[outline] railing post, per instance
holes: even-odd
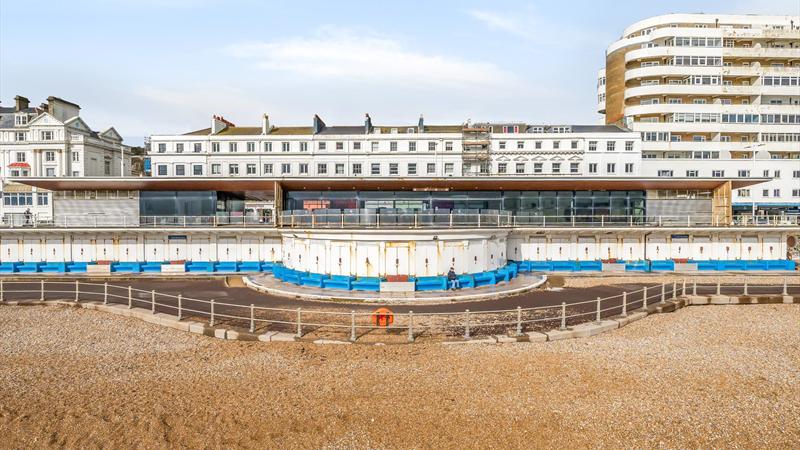
[[[683,277],[682,282],[682,296],[685,297],[686,297],[687,292],[686,289],[686,277]]]
[[[469,309],[465,310],[465,332],[464,339],[469,341],[470,337],[470,318]]]
[[[128,309],[132,309],[132,288],[130,285],[128,288]]]
[[[721,281],[720,277],[717,277],[717,284],[716,291],[716,295],[721,295]]]
[[[211,299],[210,304],[210,321],[209,326],[213,327],[215,325],[214,316],[214,301],[215,300]]]
[[[301,323],[301,308],[297,308],[297,330],[296,337],[298,338],[302,337],[302,333],[301,328],[302,324]]]
[[[177,315],[178,321],[182,320],[182,294],[179,294],[178,297],[178,310]]]
[[[2,280],[0,280],[0,302],[4,301],[4,281]]]
[[[601,228],[604,227],[604,216],[602,215],[600,216],[601,220]]]
[[[670,298],[675,299],[677,298],[677,281],[673,281],[672,297]]]
[[[413,311],[409,311],[409,317],[408,338],[408,342],[414,342],[413,331]]]
[[[156,302],[156,298],[155,300],[156,295],[155,290],[152,290],[151,293],[151,313],[154,314],[155,314]]]
[[[623,301],[621,317],[627,317],[627,292],[623,292]]]
[[[414,228],[418,228],[418,214],[415,213],[414,216]]]
[[[693,277],[692,294],[693,296],[697,296],[697,281],[696,276],[694,279]]]
[[[75,283],[75,302],[78,302],[79,300],[79,280],[76,280]]]
[[[646,313],[647,311],[647,290],[648,290],[647,286],[644,286],[643,291],[643,309]]]
[[[561,325],[560,330],[564,332],[567,328],[566,327],[566,303],[562,301],[561,310]]]
[[[598,325],[602,324],[601,323],[601,317],[600,319],[601,313],[601,298],[599,297],[597,297],[597,306],[596,319],[595,323]]]
[[[748,296],[748,277],[745,276],[744,281],[744,289],[743,294],[744,296]]]
[[[45,297],[44,288],[44,280],[41,280],[40,291],[40,300],[43,301],[44,301]]]
[[[787,277],[784,277],[783,282],[783,289],[782,294],[783,296],[787,296],[788,294]]]
[[[253,333],[255,330],[254,310],[254,304],[250,304],[250,327],[249,332]]]
[[[449,228],[452,228],[453,226],[453,215],[451,210],[449,217]]]
[[[658,217],[658,226],[661,227],[662,225],[662,217],[660,214]]]
[[[516,336],[521,336],[522,334],[522,325],[521,316],[522,312],[520,306],[518,306],[517,309],[517,323]]]
[[[355,311],[351,309],[351,330],[350,341],[355,341],[356,339],[356,320]]]
[[[666,283],[662,283],[661,296],[660,303],[665,303],[665,287]]]
[[[108,303],[108,284],[106,281],[104,284],[104,298],[103,303],[104,305]]]

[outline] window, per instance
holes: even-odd
[[[407,171],[408,175],[416,175],[417,173],[417,164],[415,163],[410,163],[409,162]]]
[[[724,177],[724,170],[713,170],[712,173],[712,177]]]
[[[286,163],[281,165],[281,174],[291,174],[291,164]]]
[[[578,149],[578,141],[571,141],[571,149]]]
[[[769,197],[769,191],[768,189],[764,189],[763,191],[762,189],[762,197]]]
[[[625,151],[633,151],[634,147],[634,141],[626,141],[625,144]]]
[[[692,178],[693,177],[698,177],[698,171],[696,170],[687,170],[686,173],[686,177]]]
[[[553,149],[556,150],[560,148],[560,141],[553,141]]]
[[[257,165],[255,164],[247,164],[246,168],[247,174],[248,175],[256,175],[257,173]]]
[[[507,172],[507,163],[499,163],[498,166],[498,173],[502,174],[506,174]]]
[[[49,141],[53,140],[53,131],[42,131],[41,135],[41,139],[44,141]]]
[[[371,142],[371,150],[372,152],[376,152],[379,151],[379,142]]]
[[[281,143],[282,147],[282,152],[289,152],[290,150],[290,143],[288,142],[283,142]]]
[[[596,151],[597,149],[597,147],[598,141],[589,141],[588,151]]]
[[[247,142],[246,145],[246,151],[249,152],[255,152],[255,142]]]
[[[607,151],[611,152],[615,151],[615,146],[616,142],[614,141],[608,141],[607,144]]]
[[[361,175],[362,173],[362,164],[360,163],[354,163],[352,166],[352,174],[355,175]]]
[[[272,142],[264,142],[264,152],[272,152],[273,150]]]
[[[371,166],[371,174],[374,175],[380,175],[381,173],[381,167],[379,163],[373,163]]]
[[[336,165],[335,163],[335,174],[338,175],[344,175],[345,173],[345,165],[341,163],[337,163]]]
[[[25,125],[28,123],[28,119],[27,115],[19,115],[15,116],[15,124],[18,125]]]
[[[737,195],[740,197],[750,197],[750,189],[741,189],[737,190]]]
[[[48,162],[54,162],[55,160],[55,152],[51,151],[46,151],[45,154],[45,161]]]
[[[524,149],[524,141],[517,141],[517,149]]]
[[[738,177],[743,178],[749,177],[750,175],[750,171],[748,170],[739,170],[738,173]]]
[[[159,143],[158,146],[158,153],[166,153],[166,144],[164,143]]]
[[[80,162],[80,154],[76,152],[73,152],[72,155],[72,161],[75,162]]]
[[[177,144],[176,145],[176,153],[183,153],[184,149],[184,145],[183,143],[179,143]]]
[[[723,142],[731,142],[731,138],[732,137],[723,135],[723,136],[720,137],[720,141]]]
[[[398,147],[398,143],[395,141],[391,141],[390,144],[390,151],[392,152],[396,152]]]
[[[302,163],[298,165],[298,173],[301,174],[308,174],[309,172],[309,168],[307,163]]]
[[[221,175],[221,164],[213,164],[212,163],[211,168],[212,175]]]
[[[768,170],[764,170],[763,173],[763,177],[769,177],[769,175],[770,171]]]
[[[23,141],[27,140],[25,138],[26,136],[24,132],[17,132],[16,135],[16,141]]]
[[[167,166],[165,165],[158,165],[157,170],[159,176],[166,176],[167,174]]]
[[[16,155],[16,162],[26,162],[26,154],[22,152],[17,152]]]
[[[32,193],[3,193],[4,204],[7,206],[33,206],[33,197]]]
[[[230,142],[229,145],[229,152],[233,153],[238,151],[238,143],[234,142]]]
[[[319,175],[323,175],[327,174],[327,164],[323,163],[319,163],[317,168],[317,172]],[[301,173],[303,173],[302,171],[301,169]]]
[[[445,174],[453,174],[454,172],[454,163],[445,163]]]
[[[561,164],[559,163],[552,163],[552,172],[553,174],[557,174],[560,173],[560,168]]]
[[[354,142],[353,144],[352,142],[353,150],[361,150],[361,142]]]
[[[800,189],[793,189],[792,192],[792,197],[800,197]]]
[[[774,189],[773,192],[773,196],[776,197],[780,197],[780,189]]]
[[[185,174],[185,166],[183,165],[175,165],[175,175],[178,176],[184,176]]]
[[[220,144],[217,142],[213,142],[212,145],[212,152],[220,152]]]
[[[55,175],[55,168],[47,168],[46,171],[46,176],[49,177],[54,177]],[[107,172],[106,175],[109,175]]]
[[[417,150],[417,143],[414,141],[412,141],[408,143],[408,150],[411,152],[413,152]]]
[[[779,170],[775,170],[774,173],[773,178],[780,178],[781,171]]]
[[[506,141],[500,141],[499,144],[499,149],[506,149]]]
[[[542,141],[536,141],[535,144],[535,149],[542,149]]]
[[[537,174],[541,174],[543,171],[543,163],[534,163],[534,173]]]
[[[682,104],[682,99],[678,98],[672,98],[668,99],[668,104]]]
[[[239,169],[238,164],[229,164],[229,175],[234,176],[239,174]]]
[[[525,172],[525,163],[517,163],[516,165],[516,169],[515,173],[518,174],[524,174]]]
[[[589,163],[588,168],[589,173],[597,173],[597,163]]]
[[[625,173],[633,173],[634,171],[634,163],[626,163],[625,166]]]
[[[201,153],[202,151],[202,144],[200,143],[194,143],[194,153]]]
[[[203,166],[201,165],[194,165],[193,168],[193,175],[198,176],[202,176],[203,174]]]
[[[78,171],[73,171],[72,174],[73,177],[78,177],[80,176],[80,172]],[[11,176],[17,176],[15,175],[11,174],[13,175]]]
[[[658,170],[658,174],[657,172],[658,177],[673,177],[673,171],[671,170]]]
[[[430,141],[432,142],[428,142],[428,151],[435,151],[436,149],[436,142]],[[452,151],[452,142],[450,142],[448,143],[446,144],[446,151]],[[448,149],[448,145],[447,144],[449,144],[449,148]]]
[[[47,193],[37,193],[37,205],[42,206],[47,206],[49,202],[49,198]]]
[[[608,163],[607,166],[607,173],[612,173],[610,174],[616,173],[616,164],[614,163]]]
[[[504,126],[503,129],[503,133],[518,133],[519,129],[519,127],[517,126]]]
[[[344,150],[344,143],[342,142],[336,142],[336,150],[340,151],[343,150]]]
[[[427,166],[427,174],[435,174],[436,170],[436,164],[434,163],[428,163]]]
[[[699,135],[696,135],[692,136],[692,141],[695,142],[705,142],[706,140],[706,136]]]
[[[797,171],[793,171],[793,178],[797,179],[800,178],[800,170],[795,170]]]
[[[575,174],[579,173],[579,163],[571,163],[570,166],[570,173]]]
[[[395,163],[390,163],[389,166],[389,174],[392,175],[398,175],[399,171],[399,164]]]
[[[706,99],[694,99],[693,102],[693,104],[705,104],[707,103]]]
[[[264,164],[263,170],[265,175],[272,175],[273,173],[273,164]]]

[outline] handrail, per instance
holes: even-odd
[[[530,324],[560,321],[564,325],[586,316],[595,317],[595,322],[617,314],[625,315],[637,305],[659,303],[690,293],[696,296],[698,288],[720,295],[721,288],[737,290],[737,295],[750,295],[748,290],[769,291],[771,295],[788,295],[788,277],[784,276],[782,284],[754,285],[749,283],[749,277],[745,277],[743,284],[722,284],[722,277],[716,276],[713,284],[700,284],[710,277],[693,277],[689,286],[686,277],[672,283],[662,283],[593,300],[523,308],[460,312],[394,313],[395,324],[385,327],[380,327],[363,320],[372,316],[373,312],[309,310],[254,306],[200,299],[104,283],[73,281],[7,281],[0,278],[0,302],[7,300],[9,293],[16,297],[22,294],[24,300],[44,300],[56,294],[76,302],[83,300],[101,300],[105,303],[114,302],[141,305],[155,313],[157,309],[175,311],[180,321],[185,313],[191,314],[193,320],[209,317],[209,325],[214,326],[216,319],[229,319],[234,323],[249,323],[251,332],[255,331],[257,323],[261,325],[285,325],[297,330],[297,337],[302,336],[303,327],[322,327],[351,330],[351,340],[355,340],[356,330],[367,330],[383,328],[409,330],[409,341],[413,341],[414,332],[465,328],[465,338],[470,339],[470,329],[516,326],[518,336]],[[207,306],[206,311],[201,307],[187,308],[184,302],[193,302]],[[119,288],[124,294],[108,291]],[[622,300],[609,305],[607,301],[618,300]],[[244,309],[247,314],[237,314]],[[169,299],[177,302],[167,303]]]

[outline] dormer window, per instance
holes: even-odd
[[[506,133],[518,133],[519,131],[519,127],[517,126],[504,126],[503,128],[503,132]]]
[[[18,126],[22,126],[27,125],[28,121],[28,117],[27,114],[21,114],[15,116],[15,125]]]

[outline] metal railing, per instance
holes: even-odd
[[[13,217],[4,217],[0,223],[0,227],[7,228],[114,228],[147,227],[153,228],[164,227],[178,227],[182,228],[199,227],[275,227],[272,222],[259,217],[245,216],[116,216],[94,215],[61,215],[53,218],[47,217],[17,215]]]
[[[251,334],[275,331],[289,332],[298,338],[320,332],[346,334],[351,341],[358,340],[358,335],[381,329],[394,334],[405,333],[408,343],[423,334],[431,336],[462,336],[467,340],[476,335],[511,334],[521,337],[525,331],[566,330],[571,326],[591,322],[600,324],[604,318],[613,316],[624,317],[634,310],[647,310],[648,305],[663,304],[679,296],[696,295],[701,292],[711,295],[765,295],[788,295],[789,286],[787,277],[783,277],[782,284],[752,285],[745,276],[743,285],[724,285],[718,276],[715,284],[698,284],[696,277],[688,285],[686,277],[669,283],[664,283],[593,300],[556,305],[498,310],[414,313],[392,313],[393,322],[387,326],[379,326],[373,322],[374,312],[334,311],[261,307],[200,299],[103,283],[72,281],[12,281],[0,280],[0,302],[10,300],[27,301],[64,300],[77,302],[90,300],[127,305],[128,310],[137,307],[149,310],[151,314],[167,313],[179,320],[190,319],[212,327],[220,325],[248,330]]]

